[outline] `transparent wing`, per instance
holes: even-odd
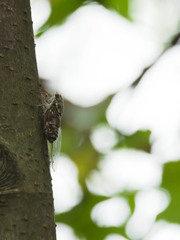
[[[61,128],[59,128],[58,133],[58,139],[57,137],[56,141],[52,142],[54,143],[52,144],[48,142],[48,152],[50,157],[51,165],[54,171],[56,168],[56,157],[59,157],[60,155],[61,149],[61,145],[62,137]]]
[[[53,156],[57,156],[60,155],[61,149],[62,135],[61,128],[59,128],[58,132],[58,136],[56,140],[55,142],[54,140],[53,147]]]

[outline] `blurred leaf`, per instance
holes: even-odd
[[[85,131],[87,131],[86,132],[91,130],[91,128],[100,123],[107,123],[106,116],[106,110],[110,103],[113,96],[112,95],[108,97],[105,100],[100,103],[96,105],[91,107],[86,107],[88,108],[78,106],[66,101],[65,104],[64,110],[65,108],[65,110],[63,118],[63,126],[66,125],[73,127],[75,129],[79,130],[80,132]]]
[[[163,178],[161,187],[165,189],[169,192],[171,199],[170,203],[169,205],[165,211],[158,215],[158,219],[164,219],[170,222],[176,223],[180,223],[180,161],[176,162],[174,162],[166,163],[164,166]]]
[[[129,206],[131,211],[131,213],[133,213],[135,208],[135,197],[138,191],[129,192],[125,191],[123,193],[122,191],[119,195],[120,197],[124,197],[124,198],[128,199]]]
[[[41,35],[44,31],[48,30],[51,26],[62,24],[68,16],[77,10],[83,4],[84,0],[50,0],[51,8],[51,13],[48,19],[44,25],[40,28],[38,32],[37,37]]]
[[[144,131],[138,130],[138,131],[134,133],[135,134],[129,136],[123,135],[119,133],[119,142],[115,147],[115,149],[122,148],[132,148],[140,150],[143,150],[149,153],[151,149],[151,145],[149,140],[151,132],[151,131],[148,130]]]
[[[98,152],[96,152],[91,143],[89,137],[92,127],[103,123],[107,123],[106,116],[106,110],[112,98],[112,95],[105,100],[99,104],[95,106],[87,108],[76,106],[69,102],[65,101],[65,110],[62,127],[62,152],[66,153],[76,164],[78,168],[79,172],[79,180],[84,192],[84,197],[80,204],[75,207],[69,211],[61,214],[56,215],[56,222],[61,222],[67,224],[73,228],[75,232],[80,238],[84,238],[87,240],[102,240],[109,234],[116,233],[121,235],[127,237],[125,233],[125,226],[119,227],[100,227],[93,222],[91,218],[91,212],[93,207],[98,203],[104,200],[108,199],[108,197],[94,195],[90,193],[87,189],[86,184],[86,179],[89,174],[90,170],[96,169],[98,161],[101,156]],[[134,200],[135,193],[122,193],[118,195],[125,197],[128,201],[131,210],[133,213],[135,205]]]
[[[130,20],[131,20],[129,13],[129,4],[130,0],[97,0],[97,2],[101,4],[105,7],[111,10],[114,10],[124,17]]]
[[[126,236],[124,226],[120,227],[98,227],[91,219],[91,211],[94,206],[98,203],[104,200],[109,199],[107,197],[99,196],[91,194],[87,192],[82,202],[77,206],[68,212],[56,215],[55,219],[57,223],[58,222],[61,222],[67,224],[73,228],[76,234],[80,237],[85,237],[86,240],[103,240],[106,235],[113,233],[117,233],[123,235],[121,236]]]
[[[38,31],[38,34],[35,36],[37,37],[41,36],[48,29],[53,26],[62,24],[70,14],[74,13],[77,9],[92,2],[97,2],[107,8],[111,10],[114,10],[120,14],[124,17],[130,20],[131,20],[128,9],[129,2],[132,0],[88,0],[90,1],[82,0],[49,0],[51,5],[51,13],[48,19]]]
[[[97,164],[100,157],[100,155],[93,147],[89,138],[89,135],[93,126],[99,123],[107,122],[105,116],[106,110],[111,100],[112,96],[110,96],[102,102],[92,107],[86,108],[80,107],[72,104],[72,103],[65,101],[65,110],[63,118],[62,129],[62,143],[54,144],[54,153],[59,154],[60,152],[60,145],[61,147],[61,151],[69,156],[74,162],[77,166],[79,171],[79,180],[83,188],[85,185],[85,181],[90,171],[97,168]]]
[[[83,188],[85,185],[85,180],[87,176],[92,169],[96,169],[99,158],[99,153],[95,151],[89,139],[89,136],[84,134],[85,135],[82,135],[80,140],[78,144],[74,145],[76,146],[71,148],[68,148],[68,144],[69,138],[71,139],[71,132],[67,130],[67,134],[66,132],[64,132],[62,144],[62,152],[66,153],[75,163],[77,165],[79,172],[79,180]],[[71,143],[75,142],[75,134],[72,138],[73,139]]]
[[[81,144],[83,140],[83,135],[75,129],[71,127],[67,126],[63,126],[62,135],[62,143],[61,150],[62,152],[70,154],[74,152]]]

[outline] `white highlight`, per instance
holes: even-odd
[[[135,210],[127,225],[126,224],[126,229],[128,236],[132,239],[139,239],[145,236],[148,232],[155,221],[157,215],[161,212],[166,209],[170,201],[169,196],[165,192],[155,189],[151,189],[153,190],[148,190],[140,192],[136,195],[135,202]]]
[[[97,194],[100,194],[110,196],[119,192],[126,190],[132,191],[139,190],[143,190],[145,189],[159,186],[161,182],[162,169],[161,164],[159,164],[158,160],[155,156],[146,153],[142,151],[130,150],[118,150],[110,153],[100,162],[99,167],[100,171],[93,171],[87,181],[87,183],[89,190]]]
[[[38,30],[48,18],[50,14],[51,10],[50,4],[48,0],[31,0],[32,17],[33,22],[33,26],[34,34],[36,35]]]
[[[114,98],[108,109],[107,114],[108,121],[112,126],[117,128],[121,131],[131,134],[139,129],[148,129],[152,130],[153,148],[153,153],[157,154],[166,161],[179,159],[180,153],[180,139],[179,135],[180,129],[180,110],[179,106],[180,96],[179,98],[180,87],[179,74],[180,64],[179,60],[180,56],[180,47],[177,46],[167,52],[144,77],[139,85],[135,90],[129,89],[118,94]]]
[[[132,0],[130,6],[130,13],[135,23],[140,25],[142,27],[149,30],[162,42],[166,42],[169,38],[170,35],[174,35],[174,32],[178,31],[179,25],[180,5],[180,1],[178,0],[166,0],[162,1],[154,0]]]
[[[82,198],[82,192],[80,186],[78,182],[78,172],[77,168],[73,162],[68,158],[64,156],[54,159],[57,166],[54,172],[51,168],[52,183],[53,189],[54,202],[55,208],[56,213],[60,213],[69,210],[80,202]]]
[[[52,28],[37,40],[37,45],[36,49],[38,65],[40,76],[46,79],[51,80],[49,84],[51,88],[62,93],[67,98],[71,101],[82,106],[89,106],[98,103],[108,95],[114,92],[118,89],[129,85],[140,72],[144,66],[149,64],[161,50],[161,48],[150,35],[141,31],[131,23],[120,16],[98,5],[92,4],[78,9],[74,14],[70,16],[65,24],[59,27]]]
[[[111,234],[106,237],[105,238],[104,240],[128,240],[128,239],[118,234]]]
[[[69,226],[65,224],[61,224],[57,223],[56,232],[57,240],[78,240],[80,239],[76,237],[74,232],[72,228]]]
[[[174,224],[166,222],[161,220],[154,224],[153,228],[152,229],[148,235],[143,239],[146,240],[171,240],[169,239],[175,240],[179,240],[180,238],[180,224]]]
[[[123,225],[130,214],[130,211],[128,203],[124,198],[120,197],[116,197],[109,199],[95,205],[95,207],[93,207],[91,214],[92,219],[98,226],[103,227],[117,226],[116,227]]]
[[[112,148],[118,141],[117,135],[115,131],[106,124],[101,124],[97,126],[92,130],[92,132],[90,136],[91,141],[93,145],[96,150],[102,153],[108,153]]]

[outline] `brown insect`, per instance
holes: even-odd
[[[62,116],[64,107],[62,95],[56,93],[54,97],[50,98],[45,107],[44,116],[44,127],[46,139],[51,143],[51,158],[53,162],[52,154],[53,148],[53,142],[57,139],[59,130],[61,127]]]

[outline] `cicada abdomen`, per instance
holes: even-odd
[[[50,103],[48,105],[47,103],[46,109],[44,115],[44,127],[46,139],[51,143],[51,158],[53,162],[52,153],[53,155],[53,143],[58,137],[59,130],[61,127],[62,116],[64,107],[63,100],[62,96],[58,94],[54,94],[56,95],[50,99]]]

